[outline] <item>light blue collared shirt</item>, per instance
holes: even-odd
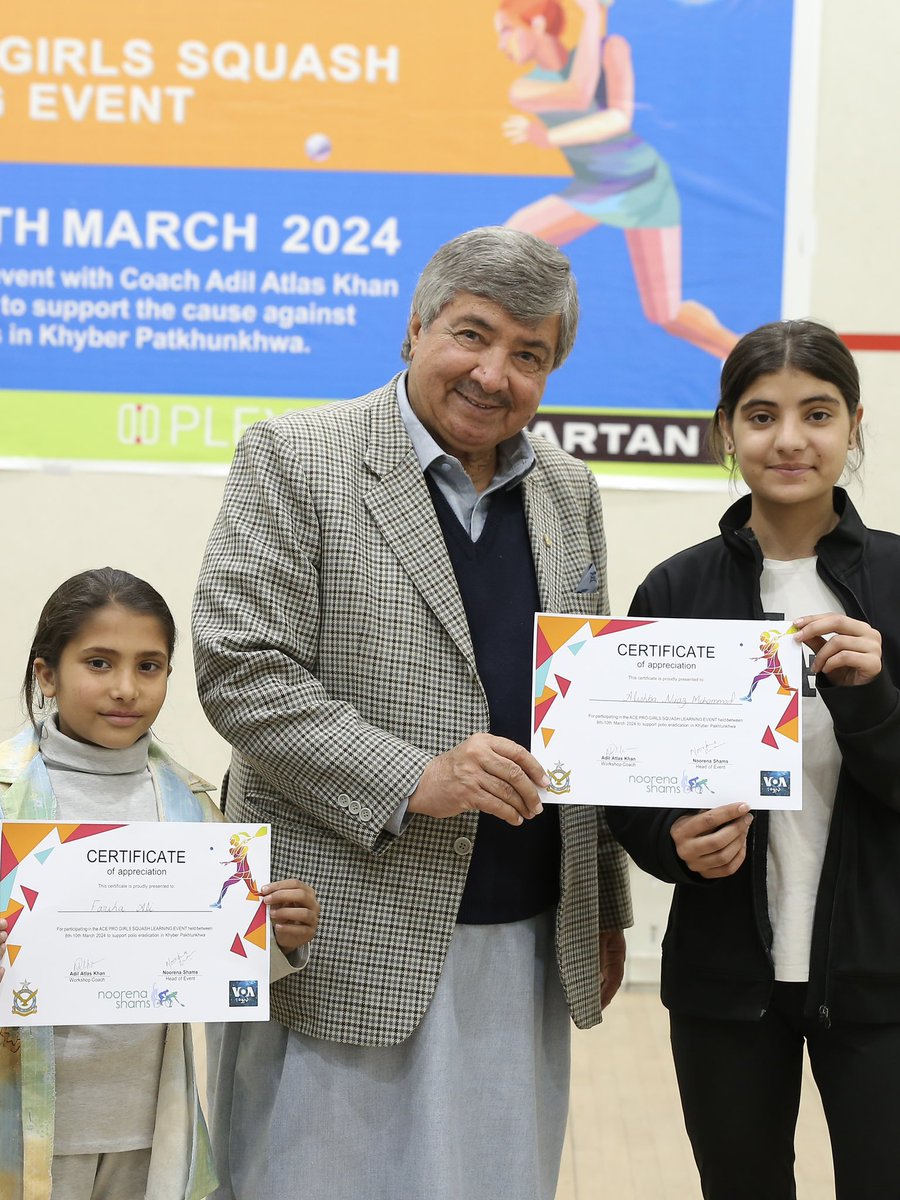
[[[400,414],[422,470],[429,473],[472,541],[477,541],[483,531],[492,494],[502,488],[513,488],[533,469],[535,458],[533,449],[523,430],[499,444],[497,470],[487,488],[479,494],[459,460],[441,448],[413,411],[406,388],[406,372],[397,380],[397,392]]]

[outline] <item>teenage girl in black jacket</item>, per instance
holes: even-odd
[[[632,616],[794,620],[806,649],[803,693],[804,811],[751,813],[748,803],[703,811],[606,808],[610,828],[642,868],[676,885],[663,951],[662,999],[670,1011],[672,1045],[685,1119],[707,1200],[794,1200],[793,1146],[805,1041],[832,1137],[837,1200],[884,1200],[900,1196],[900,1138],[896,1121],[900,1088],[900,694],[892,680],[900,678],[900,537],[866,529],[838,481],[850,458],[861,455],[859,381],[853,358],[833,331],[815,323],[795,321],[764,326],[741,339],[725,363],[711,438],[720,460],[732,459],[751,492],[726,512],[718,536],[671,558],[653,570],[634,596]]]

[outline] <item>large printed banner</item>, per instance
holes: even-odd
[[[700,433],[715,402],[720,362],[740,332],[781,315],[792,249],[790,206],[791,114],[804,97],[794,43],[802,0],[620,0],[608,9],[594,0],[457,0],[452,4],[349,0],[341,5],[273,0],[134,0],[127,4],[6,0],[0,44],[0,465],[19,467],[54,462],[145,469],[225,470],[242,428],[269,414],[364,393],[402,369],[399,352],[417,273],[440,243],[475,225],[509,223],[566,246],[579,281],[583,313],[576,350],[550,381],[536,427],[608,478],[631,486],[712,482],[718,470],[704,465]]]

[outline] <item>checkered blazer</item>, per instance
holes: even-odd
[[[195,657],[200,697],[213,725],[234,747],[227,804],[228,820],[272,824],[274,878],[297,877],[313,884],[321,901],[321,920],[308,968],[275,985],[271,1007],[278,1021],[312,1036],[365,1045],[390,1045],[408,1038],[428,1007],[451,938],[479,820],[477,812],[439,820],[416,814],[396,838],[383,829],[400,802],[411,794],[427,761],[489,726],[489,715],[461,599],[425,480],[401,420],[394,382],[362,398],[263,421],[246,431],[235,454],[221,510],[208,543],[194,604]],[[533,439],[537,464],[522,486],[542,606],[558,612],[606,613],[605,550],[599,493],[587,468],[538,437]],[[631,924],[626,862],[598,807],[561,806],[561,893],[557,919],[557,959],[573,1018],[581,1028],[599,1022],[598,931]],[[598,568],[598,591],[575,594],[591,562]]]

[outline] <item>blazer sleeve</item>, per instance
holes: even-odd
[[[629,927],[633,924],[633,916],[627,855],[609,828],[606,810],[601,807],[597,811],[599,921],[601,930],[617,930]],[[592,561],[597,568],[598,582],[598,612],[609,613],[609,602],[606,565],[607,559],[600,491],[592,474],[588,472],[588,526],[592,552]]]
[[[394,840],[381,831],[400,803],[413,792],[432,755],[365,721],[350,704],[330,696],[314,673],[320,629],[319,527],[315,506],[296,450],[271,421],[251,426],[239,444],[225,490],[223,504],[209,540],[194,601],[193,624],[195,665],[200,699],[213,726],[283,800],[296,805],[349,840],[371,850],[382,850]],[[365,796],[374,818],[364,824],[334,801],[342,795]]]

